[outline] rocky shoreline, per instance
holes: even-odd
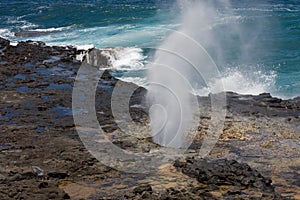
[[[165,166],[148,174],[132,174],[121,172],[101,164],[86,150],[77,134],[72,114],[72,90],[77,72],[82,62],[75,58],[87,52],[73,47],[50,47],[41,42],[21,42],[16,46],[12,46],[9,41],[0,38],[0,119],[0,199],[300,199],[300,97],[288,100],[283,100],[273,97],[267,93],[255,96],[227,92],[227,112],[224,129],[217,144],[208,157],[204,159],[189,157],[183,160],[178,160],[172,165]],[[158,147],[148,138],[140,139],[124,135],[115,122],[109,105],[112,91],[117,83],[129,88],[133,83],[122,82],[110,75],[108,70],[102,74],[96,93],[96,108],[98,121],[114,144],[124,149],[144,152],[148,152]],[[148,123],[147,111],[141,106],[146,90],[139,87],[130,99],[130,114],[135,121],[143,125]],[[191,151],[196,151],[201,144],[203,137],[206,133],[210,118],[203,112],[196,137],[190,148]],[[198,97],[204,110],[210,106],[209,97]]]

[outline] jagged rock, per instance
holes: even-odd
[[[141,194],[145,191],[150,192],[148,191],[152,191],[152,187],[149,185],[142,185],[140,186],[139,186],[135,188],[134,187],[133,193],[136,194]]]
[[[105,194],[103,198],[119,195],[117,199],[126,193],[122,190],[118,190],[116,194],[110,191],[111,186],[132,187],[126,181],[121,178],[116,182],[108,182],[122,176],[121,172],[111,169],[96,161],[86,150],[77,134],[72,114],[78,112],[87,112],[83,110],[72,110],[72,87],[79,68],[83,64],[75,59],[78,53],[85,53],[73,47],[50,47],[41,42],[21,42],[16,46],[9,45],[9,41],[0,38],[0,84],[1,96],[0,100],[1,130],[0,139],[1,165],[8,169],[15,168],[12,173],[4,174],[4,178],[0,176],[0,191],[0,199],[26,199],[73,198],[77,190],[66,194],[61,187],[75,182],[91,180],[91,182],[106,184],[99,189],[99,185],[91,190],[95,189],[98,193]],[[245,199],[257,198],[264,199],[276,199],[270,180],[263,177],[257,171],[252,169],[247,165],[225,160],[214,161],[189,159],[185,162],[175,162],[177,169],[190,176],[191,180],[200,182],[198,186],[187,186],[183,189],[175,188],[169,188],[160,193],[146,188],[142,189],[138,192],[127,191],[127,199],[218,199],[223,198],[232,199],[236,198]],[[269,94],[253,95],[242,95],[227,91],[228,111],[226,119],[226,128],[230,129],[234,124],[241,124],[238,128],[233,130],[229,138],[234,136],[236,140],[229,140],[222,146],[215,146],[222,152],[237,152],[238,148],[248,144],[247,138],[242,141],[241,136],[246,133],[254,139],[259,138],[263,140],[253,144],[259,144],[253,147],[255,156],[255,147],[264,146],[266,151],[270,151],[269,145],[264,145],[265,138],[257,137],[266,132],[268,141],[272,138],[272,148],[276,149],[282,138],[288,138],[287,148],[278,148],[284,156],[289,156],[297,159],[297,152],[293,150],[298,138],[290,133],[290,129],[275,130],[280,126],[286,125],[295,126],[299,131],[300,97],[289,100],[281,100],[274,98]],[[112,142],[129,151],[150,152],[157,149],[158,145],[152,143],[151,138],[134,140],[124,136],[115,122],[111,109],[111,95],[117,82],[125,88],[136,85],[120,81],[111,75],[108,69],[100,78],[96,94],[95,108],[100,126],[106,131],[106,135]],[[143,100],[147,92],[145,88],[138,87],[131,97],[129,105],[130,116],[136,123],[148,124],[147,104]],[[198,97],[200,106],[206,111],[210,109],[210,97]],[[102,62],[96,63],[96,67],[109,67],[110,61],[104,55],[97,57]],[[34,165],[40,166],[47,174],[42,176],[39,170],[32,172],[22,170]],[[245,117],[256,130],[247,130],[239,117]],[[296,187],[297,173],[285,182],[290,187]],[[195,140],[192,148],[196,150],[202,145],[201,138]],[[205,111],[201,116],[201,120],[208,121],[212,118]],[[204,123],[197,131],[202,134],[209,127]],[[238,147],[226,146],[234,142],[238,143]],[[274,116],[282,121],[272,129],[277,122]],[[281,168],[277,167],[278,175],[282,179],[280,172]],[[136,175],[143,180],[146,175]],[[285,185],[281,187],[279,191],[285,191]],[[238,154],[239,158],[244,158],[242,154]],[[299,168],[290,168],[295,172]],[[265,160],[265,165],[272,163]],[[50,62],[44,62],[57,57]],[[290,166],[284,166],[285,171]]]
[[[222,186],[230,186],[230,188],[224,196],[231,196],[240,195],[246,197],[246,196],[250,197],[253,191],[259,194],[266,194],[270,195],[275,199],[280,199],[280,196],[275,192],[274,188],[271,184],[271,180],[264,177],[257,171],[253,169],[245,163],[240,163],[234,160],[229,160],[221,159],[217,160],[199,159],[190,158],[184,162],[177,160],[175,161],[174,166],[180,170],[185,174],[191,177],[195,178],[201,183],[203,183],[209,186],[217,186],[214,188],[218,188]]]

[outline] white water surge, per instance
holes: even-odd
[[[156,52],[153,63],[149,65],[148,79],[150,84],[147,98],[150,105],[150,116],[152,133],[154,142],[164,146],[176,148],[184,148],[190,142],[189,140],[193,135],[193,127],[197,126],[194,120],[198,108],[190,94],[199,92],[203,95],[210,93],[214,94],[222,92],[225,90],[237,90],[243,93],[247,92],[256,93],[257,85],[259,91],[263,92],[266,88],[260,85],[254,84],[262,80],[258,78],[254,79],[244,79],[248,76],[234,70],[221,74],[215,64],[223,65],[228,50],[220,38],[236,38],[239,48],[239,60],[242,61],[252,59],[250,51],[254,46],[255,42],[253,38],[246,38],[249,34],[237,23],[225,24],[227,32],[215,32],[214,25],[220,24],[225,17],[220,13],[220,9],[226,10],[227,14],[232,12],[229,1],[223,0],[218,1],[178,1],[178,5],[183,9],[182,25],[178,31],[173,33],[161,44]],[[258,72],[251,75],[257,76],[262,75]],[[212,103],[218,101],[218,99],[211,99]],[[259,32],[259,24],[257,27],[255,31]],[[264,83],[273,81],[266,79]],[[267,83],[265,87],[270,87]]]

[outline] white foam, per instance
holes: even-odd
[[[107,57],[109,61],[111,66],[113,69],[122,70],[136,70],[145,68],[144,64],[143,63],[146,57],[143,55],[143,51],[141,48],[133,47],[115,47],[113,48],[109,48],[101,49],[101,52],[103,56]]]
[[[95,48],[96,47],[92,44],[88,44],[84,45],[75,45],[75,47],[79,50],[87,50]]]
[[[0,29],[0,36],[4,38],[10,38],[14,36],[14,32],[13,34],[9,29]]]
[[[299,12],[299,10],[294,10],[287,8],[281,8],[281,10],[291,12]]]
[[[25,29],[37,27],[38,26],[34,24],[26,21],[22,21],[20,22],[25,23],[19,28],[24,29]]]
[[[250,73],[242,70],[238,68],[232,68],[224,72],[221,77],[207,84],[209,86],[194,90],[193,93],[201,96],[205,96],[212,92],[212,91],[217,92],[221,92],[223,91],[218,91],[219,85],[223,84],[225,91],[230,91],[235,92],[241,94],[248,94],[257,95],[266,92],[273,92],[274,88],[276,76],[275,72],[271,72],[267,73],[261,70],[254,70]]]
[[[265,8],[258,8],[254,7],[244,8],[235,8],[232,10],[239,11],[246,11],[263,12],[269,12],[280,11],[295,12],[299,12],[299,10],[298,10],[293,7],[293,9],[287,8],[287,5],[283,4],[278,4],[276,5],[271,6],[273,7]]]
[[[135,104],[129,107],[134,108],[140,108],[144,109],[145,107],[139,104]]]
[[[272,12],[275,10],[273,9],[268,9],[258,8],[250,7],[248,8],[233,8],[233,10],[238,11],[251,11],[266,12]]]
[[[55,27],[43,29],[34,29],[31,31],[46,32],[56,32],[70,29],[74,27],[75,26],[68,26],[64,27],[60,27],[54,28]]]
[[[18,42],[15,42],[11,41],[10,44],[12,46],[17,46],[18,44]]]
[[[14,17],[8,17],[7,20],[8,23],[14,25],[14,26],[19,28],[22,29],[34,28],[38,26],[37,25],[33,23],[29,22],[25,20],[22,20],[23,17],[26,17],[24,16],[20,16],[16,18]]]
[[[128,82],[133,83],[139,86],[147,88],[147,80],[146,78],[136,77],[120,77],[122,78],[117,78],[125,82]]]
[[[81,61],[82,62],[84,58],[87,54],[87,52],[81,52],[81,53],[76,55],[76,60]]]
[[[92,44],[99,48],[140,45],[138,46],[153,46],[165,36],[169,29],[173,29],[179,26],[179,24],[167,24],[155,26],[153,25],[149,25],[145,26],[141,25],[134,25],[126,24],[122,26],[109,26],[101,27],[83,28],[77,27],[73,25],[64,27],[55,27],[43,29],[44,28],[37,27],[24,29],[31,31],[49,32],[53,34],[45,34],[35,35],[33,40],[38,41],[42,41],[48,45],[62,46],[73,45],[78,45],[82,50],[81,46],[85,46],[85,44]],[[11,40],[15,39],[14,38],[14,33],[10,33],[9,30],[2,30],[3,34],[0,34]],[[24,24],[18,20],[13,19],[9,21],[13,26],[19,28]],[[19,37],[18,40],[29,39],[26,37]],[[87,48],[83,48],[86,49],[91,48],[90,46]]]
[[[238,15],[232,15],[228,16],[223,16],[219,18],[213,23],[208,25],[208,29],[210,29],[210,30],[221,25],[232,24],[240,22],[246,19],[246,17]]]

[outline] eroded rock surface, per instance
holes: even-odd
[[[130,174],[113,169],[102,164],[87,151],[77,134],[73,118],[72,103],[72,89],[81,61],[77,60],[78,55],[84,56],[87,51],[78,50],[73,47],[50,47],[41,42],[22,42],[12,47],[7,40],[0,39],[0,188],[0,199],[118,199],[234,199],[243,198],[256,199],[289,198],[300,199],[299,170],[300,151],[299,136],[300,99],[284,100],[273,98],[268,93],[256,96],[227,93],[227,113],[224,129],[216,145],[205,161],[198,158],[177,161],[174,166],[169,166],[147,174]],[[112,91],[117,83],[129,88],[133,84],[120,81],[112,76],[108,71],[104,71],[98,85],[96,93],[96,110],[99,123],[112,143],[128,151],[148,153],[159,148],[149,137],[139,138],[124,133],[115,121],[110,107]],[[130,98],[130,117],[142,126],[148,126],[147,108],[143,99],[147,90],[143,88],[138,88]],[[209,129],[210,101],[208,97],[199,97],[200,106],[203,110],[196,138],[188,151],[196,153]],[[134,130],[136,134],[146,130]],[[106,59],[101,64],[109,63]]]

